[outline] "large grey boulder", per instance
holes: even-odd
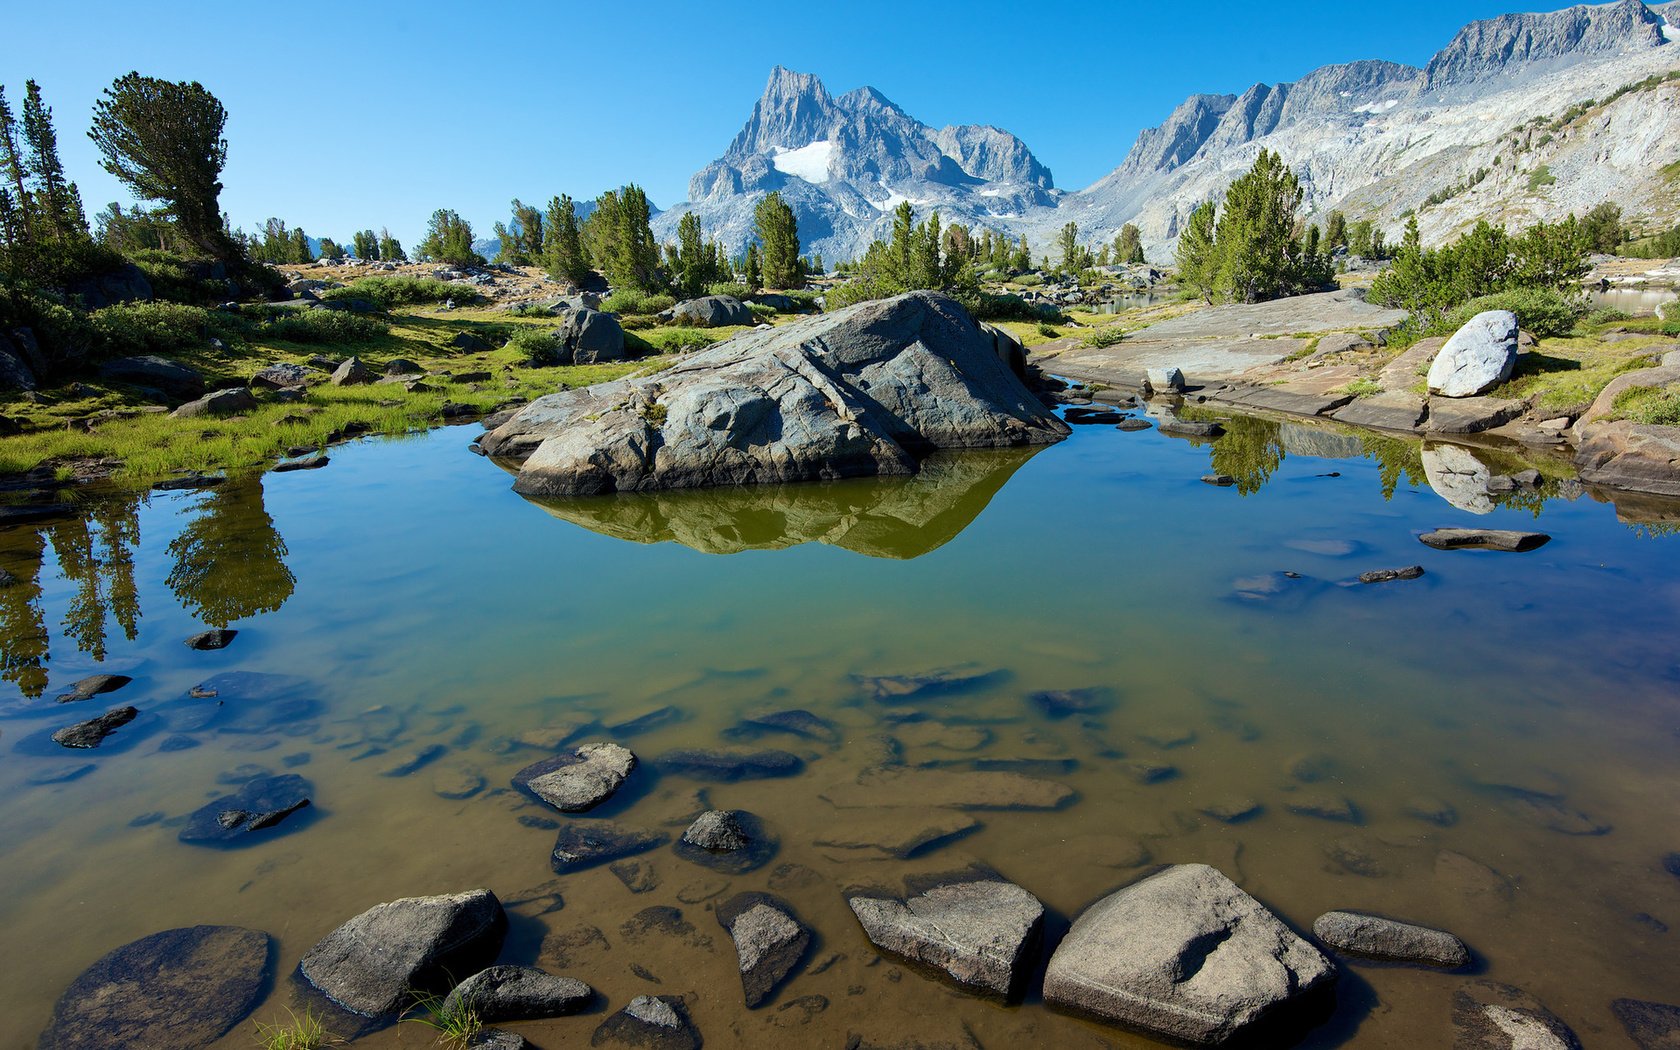
[[[207,415],[220,416],[250,411],[258,407],[258,403],[249,390],[242,386],[214,391],[200,398],[177,407],[170,415],[176,418],[190,418]]]
[[[330,382],[337,386],[363,385],[372,383],[374,378],[372,373],[358,357],[352,356],[338,365],[331,375]]]
[[[172,397],[187,400],[203,396],[205,386],[203,376],[192,368],[152,355],[141,355],[110,360],[100,366],[99,371],[102,378],[158,390]]]
[[[1054,1006],[1194,1045],[1218,1045],[1274,1019],[1336,978],[1335,964],[1220,872],[1203,864],[1176,865],[1097,901],[1080,915],[1050,960],[1044,983],[1045,1000]]]
[[[812,941],[812,933],[796,916],[788,903],[770,895],[758,893],[742,893],[731,898],[717,907],[717,918],[735,943],[746,1007],[754,1008],[764,1003],[801,962]]]
[[[33,391],[38,387],[38,378],[21,351],[15,347],[12,340],[4,333],[0,333],[0,390]]]
[[[590,364],[620,361],[629,359],[622,327],[614,315],[585,307],[568,311],[554,334],[560,344],[559,363],[564,364]]]
[[[1320,916],[1313,924],[1313,932],[1322,941],[1339,951],[1372,958],[1456,970],[1469,964],[1471,956],[1462,940],[1449,932],[1362,913],[1345,911],[1332,911]]]
[[[693,355],[662,373],[540,397],[479,442],[490,456],[522,461],[514,489],[527,495],[560,496],[915,473],[920,458],[939,448],[991,448],[1053,443],[1070,432],[1029,393],[959,303],[939,293],[918,292],[867,303],[767,331],[748,332]]]
[[[756,317],[746,304],[734,297],[718,295],[701,297],[676,304],[669,312],[670,320],[677,324],[695,327],[749,326],[757,323]]]
[[[958,984],[1004,999],[1015,995],[1036,954],[1043,927],[1044,908],[1037,898],[1021,887],[999,879],[946,882],[905,900],[856,895],[847,901],[872,943],[886,952],[944,971]]]
[[[1519,331],[1517,317],[1511,311],[1497,310],[1478,314],[1458,330],[1439,351],[1427,373],[1427,387],[1431,394],[1456,398],[1476,396],[1503,382],[1511,376],[1517,359]]]
[[[458,981],[493,963],[508,925],[501,904],[489,890],[477,889],[456,894],[401,899],[376,906],[343,924],[312,947],[299,964],[300,977],[344,1009],[361,1016],[384,1017],[398,1012],[417,996],[444,994]]]
[[[511,965],[490,966],[463,981],[444,999],[443,1010],[445,1016],[456,1016],[463,1005],[471,1009],[481,1023],[490,1024],[501,1022],[564,1016],[579,1012],[590,1004],[595,994],[590,986],[577,979],[555,976],[531,967]]]
[[[514,785],[529,791],[548,804],[564,812],[582,812],[593,808],[612,796],[637,764],[637,758],[630,750],[614,743],[603,742],[583,745],[572,752],[532,764],[519,771],[513,778]]]
[[[36,1043],[39,1050],[89,1050],[144,1047],[148,1050],[194,1050],[212,1044],[246,1017],[257,1003],[266,987],[272,941],[266,933],[237,927],[204,925],[158,932],[123,946],[102,957],[74,980],[55,1005],[51,1021]]]

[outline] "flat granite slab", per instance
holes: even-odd
[[[1034,349],[1047,371],[1087,380],[1136,385],[1149,368],[1177,367],[1192,381],[1231,379],[1252,369],[1274,365],[1304,349],[1312,336],[1336,331],[1371,331],[1391,327],[1406,319],[1407,312],[1370,305],[1352,291],[1342,290],[1254,304],[1234,304],[1209,308],[1162,321],[1131,334],[1125,342],[1106,348],[1046,346]]]

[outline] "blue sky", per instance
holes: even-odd
[[[1141,129],[1158,123],[1191,92],[1240,92],[1255,82],[1289,81],[1325,63],[1376,57],[1422,65],[1466,21],[1512,10],[1563,7],[1512,0],[1158,4],[977,2],[936,4],[860,2],[754,4],[358,3],[296,7],[218,3],[79,3],[18,4],[5,18],[14,32],[0,77],[16,110],[25,78],[37,78],[55,114],[63,159],[91,212],[127,196],[103,170],[85,133],[93,103],[106,84],[127,71],[203,82],[228,108],[230,153],[222,202],[236,224],[252,230],[273,214],[316,235],[346,239],[355,228],[385,226],[411,246],[433,208],[454,207],[486,235],[514,196],[540,204],[561,191],[582,198],[633,180],[662,208],[685,197],[688,176],[719,154],[747,118],[773,64],[818,74],[835,94],[869,83],[927,124],[990,123],[1018,134],[1068,190],[1084,187],[1118,165]]]

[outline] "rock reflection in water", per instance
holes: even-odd
[[[644,544],[675,542],[705,553],[730,554],[750,550],[783,549],[811,542],[825,543],[871,557],[904,560],[919,557],[943,546],[970,525],[1009,479],[1039,448],[943,453],[927,458],[915,476],[750,487],[699,489],[589,497],[531,500],[553,515],[603,535]]]

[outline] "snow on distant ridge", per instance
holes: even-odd
[[[775,146],[771,162],[777,170],[815,184],[821,184],[829,181],[829,163],[835,143],[828,140],[819,140],[802,147],[791,149]]]

